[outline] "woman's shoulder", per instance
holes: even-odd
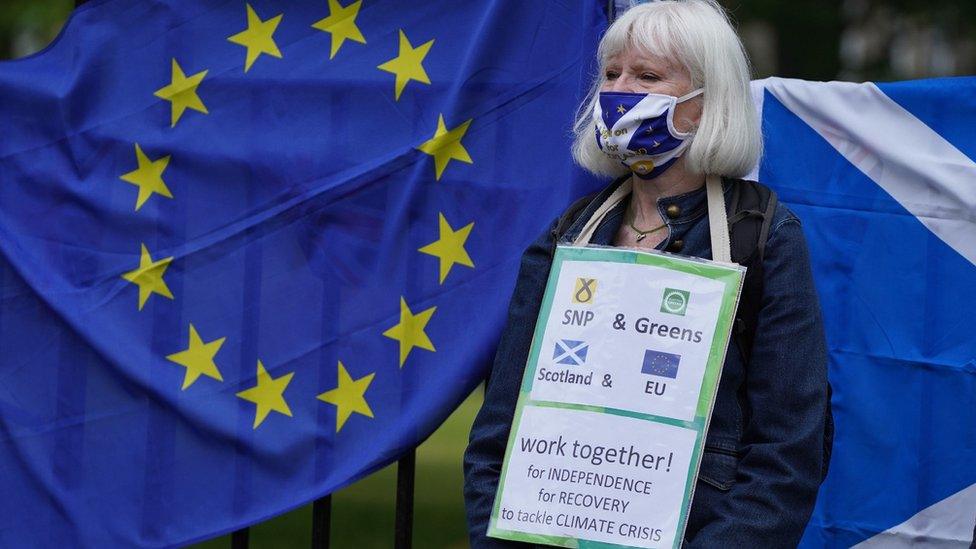
[[[610,181],[601,190],[578,196],[569,206],[562,211],[550,225],[548,232],[560,240],[571,239],[577,236],[582,226],[599,206],[611,196],[616,189],[628,179],[629,175],[625,174]]]
[[[726,186],[727,205],[730,210],[730,216],[734,216],[740,210],[761,210],[768,216],[769,226],[767,233],[767,243],[777,234],[782,227],[789,224],[800,226],[800,218],[787,205],[783,203],[775,191],[768,186],[753,180],[733,178],[725,178]],[[767,211],[766,200],[775,199],[775,205],[772,212]],[[740,184],[743,188],[737,193],[733,187]]]
[[[764,249],[763,258],[764,269],[767,273],[778,272],[809,271],[810,255],[809,249],[800,218],[791,208],[779,201],[773,213]]]
[[[785,203],[778,201],[774,212],[773,212],[770,224],[769,238],[772,238],[784,225],[791,224],[795,224],[798,228],[801,224],[800,219]]]

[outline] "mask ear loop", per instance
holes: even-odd
[[[700,88],[677,98],[676,103],[681,103],[685,101],[695,97],[703,94],[704,90],[703,88]]]
[[[681,139],[685,139],[693,134],[695,132],[678,132],[674,125],[673,120],[675,110],[672,106],[668,111],[667,121],[670,133],[674,136]],[[704,88],[700,88],[675,99],[674,106],[704,93]]]

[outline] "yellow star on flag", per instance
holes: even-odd
[[[262,53],[282,59],[282,54],[272,37],[284,14],[280,14],[265,21],[261,20],[250,4],[246,4],[247,16],[247,29],[229,37],[230,42],[246,47],[245,73],[247,72]]]
[[[209,70],[205,70],[187,77],[174,57],[172,63],[172,74],[171,83],[156,91],[154,95],[171,102],[171,127],[174,127],[187,108],[207,114],[207,109],[197,94],[197,88]]]
[[[364,396],[376,373],[371,373],[356,380],[352,379],[341,361],[338,361],[338,387],[318,395],[317,399],[333,404],[337,407],[336,420],[336,432],[339,432],[349,417],[354,412],[373,418],[373,413]]]
[[[355,21],[361,7],[362,0],[358,0],[345,7],[340,4],[338,0],[328,0],[329,15],[313,24],[312,27],[331,34],[331,44],[330,59],[334,58],[340,48],[347,39],[364,44],[366,41]]]
[[[384,336],[399,341],[399,366],[402,367],[411,350],[416,346],[430,351],[436,351],[433,345],[424,330],[437,307],[432,307],[414,315],[409,308],[402,296],[400,302],[400,322],[382,333]]]
[[[139,187],[135,210],[139,210],[154,192],[168,198],[174,198],[161,176],[169,164],[170,155],[152,161],[143,151],[137,142],[135,148],[137,163],[137,169],[122,175],[120,179]]]
[[[468,163],[474,163],[461,141],[473,119],[468,120],[451,130],[447,130],[444,120],[443,114],[440,114],[436,131],[433,137],[419,146],[418,149],[434,157],[436,179],[439,180],[450,160],[457,160]]]
[[[272,378],[266,371],[261,361],[257,361],[257,385],[249,389],[236,393],[239,398],[252,402],[256,405],[256,411],[252,429],[257,428],[265,419],[272,410],[292,418],[292,413],[284,398],[283,393],[294,375],[294,371],[277,378]]]
[[[433,45],[434,40],[428,41],[414,49],[404,33],[401,29],[399,35],[399,52],[398,56],[378,66],[378,69],[395,74],[395,99],[398,100],[403,90],[411,79],[426,84],[430,84],[429,78],[422,64],[424,59]]]
[[[220,381],[224,381],[214,361],[214,357],[226,339],[225,336],[205,344],[191,322],[189,329],[189,341],[187,349],[167,356],[167,359],[186,368],[182,389],[185,390],[197,380],[201,374]]]
[[[455,263],[470,267],[474,267],[472,260],[466,251],[464,245],[473,227],[473,222],[456,231],[453,230],[442,213],[439,213],[439,239],[418,249],[420,252],[438,257],[440,261],[440,268],[439,283],[443,283]]]
[[[139,301],[138,308],[140,312],[151,294],[155,293],[170,299],[175,298],[162,278],[173,258],[172,256],[154,262],[145,244],[141,244],[140,264],[138,268],[121,275],[124,279],[139,286]]]

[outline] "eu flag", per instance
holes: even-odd
[[[645,374],[669,378],[676,379],[680,362],[680,355],[649,349],[645,351],[641,371]]]
[[[606,21],[602,2],[299,0],[93,0],[75,12],[55,43],[32,57],[0,64],[0,546],[165,546],[188,543],[254,523],[324,495],[387,464],[428,436],[483,376],[500,330],[521,250],[571,199],[600,185],[574,171],[568,150],[573,115],[593,69],[594,47]]]

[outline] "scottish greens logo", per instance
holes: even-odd
[[[661,308],[661,312],[684,316],[686,311],[690,295],[689,291],[667,288],[664,291]]]

